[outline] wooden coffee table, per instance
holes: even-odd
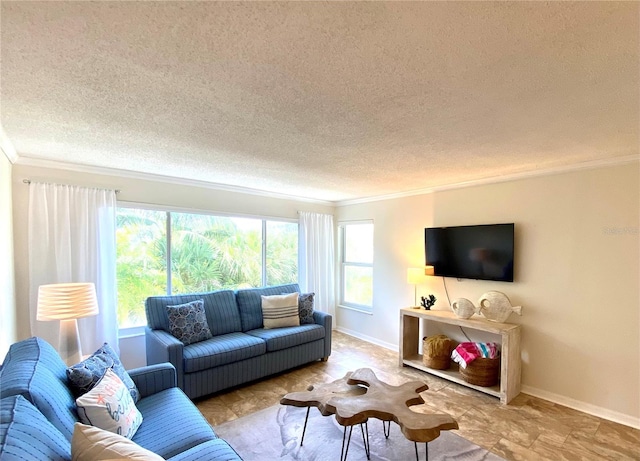
[[[438,437],[442,430],[458,429],[458,424],[451,416],[442,414],[424,414],[411,411],[409,407],[424,403],[420,393],[428,389],[427,385],[419,381],[414,381],[395,386],[380,381],[371,369],[363,368],[348,373],[342,378],[330,383],[309,386],[308,391],[289,393],[281,399],[280,404],[307,408],[307,412],[301,442],[302,446],[310,408],[317,407],[323,416],[335,415],[336,421],[344,427],[341,461],[346,461],[353,425],[360,425],[367,458],[370,460],[368,428],[367,423],[369,418],[382,420],[385,437],[389,437],[390,421],[397,423],[406,439],[414,442],[417,460],[418,456],[417,443],[425,442],[426,458],[428,460],[428,443]]]

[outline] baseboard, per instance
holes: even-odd
[[[632,416],[580,401],[564,396],[546,391],[530,386],[522,385],[521,389],[523,393],[527,394],[561,405],[592,415],[601,418],[634,428],[640,429],[640,419]]]
[[[564,396],[529,386],[522,385],[521,389],[523,393],[527,394],[598,417],[640,430],[640,418],[636,418],[632,416],[580,401]],[[342,327],[336,327],[335,329],[340,332],[393,351],[398,353],[399,349],[398,346],[390,343],[385,342],[361,333]]]
[[[376,338],[371,337],[352,330],[341,327],[336,327],[335,330],[342,333],[346,334],[373,344],[377,345],[395,352],[399,352],[399,348],[398,345],[381,341]]]

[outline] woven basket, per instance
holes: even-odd
[[[452,340],[443,335],[430,336],[423,339],[423,364],[427,367],[440,370],[445,370],[450,368],[451,360],[450,356],[452,351],[455,346]]]
[[[468,364],[466,368],[460,367],[459,371],[464,380],[469,383],[472,384],[485,387],[489,387],[497,384],[499,380],[500,368],[500,357],[492,359],[486,358],[477,358]]]

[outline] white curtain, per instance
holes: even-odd
[[[36,320],[38,287],[43,284],[74,282],[93,282],[96,287],[99,315],[78,319],[78,327],[83,355],[92,353],[106,342],[119,354],[116,306],[116,258],[115,235],[116,203],[115,191],[64,185],[37,183],[32,182],[29,187],[29,243],[30,311],[31,334],[43,338],[56,347],[58,343],[59,321],[40,321]]]
[[[334,236],[335,232],[332,215],[304,212],[299,212],[299,263],[298,267],[299,275],[299,284],[302,292],[315,292],[314,309],[328,313],[335,317],[335,257]]]

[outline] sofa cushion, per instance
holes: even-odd
[[[25,360],[17,363],[14,355],[9,363],[4,363],[0,377],[2,397],[17,395],[21,395],[33,404],[65,437],[70,442],[74,425],[78,420],[74,396],[67,386],[67,382],[60,379],[47,367],[46,363],[32,360]]]
[[[71,446],[73,461],[101,461],[121,459],[131,461],[164,461],[163,458],[148,450],[141,447],[134,442],[120,435],[93,426],[76,423],[73,434]]]
[[[179,388],[170,388],[140,400],[137,406],[143,416],[143,422],[134,436],[132,440],[139,445],[167,459],[200,444],[216,438],[214,431],[196,407]]]
[[[238,461],[242,459],[239,456],[225,440],[219,438],[217,439],[208,441],[181,453],[169,459],[169,461],[200,461],[204,460],[227,461]]]
[[[230,290],[222,290],[213,292],[200,294],[190,294],[167,296],[157,296],[147,298],[145,302],[145,310],[148,326],[152,329],[162,329],[170,333],[168,316],[166,310],[167,305],[178,305],[201,299],[203,300],[207,322],[213,336],[229,333],[242,331],[241,322],[234,292]]]
[[[260,288],[244,289],[236,291],[236,298],[242,324],[242,331],[246,331],[263,328],[263,322],[261,296],[279,295],[288,293],[299,292],[299,287],[297,283],[277,286]]]
[[[271,352],[284,349],[317,340],[325,338],[325,330],[322,326],[314,324],[315,325],[302,325],[295,327],[289,327],[274,329],[258,329],[247,332],[248,335],[263,339],[266,343],[266,348],[267,352]]]
[[[301,325],[308,324],[314,324],[315,322],[313,315],[314,309],[314,301],[315,293],[307,293],[299,295],[299,316]]]
[[[183,304],[167,306],[167,312],[169,320],[169,325],[170,333],[185,345],[196,343],[211,338],[212,334],[209,328],[204,309],[204,301],[200,299]]]
[[[66,372],[70,386],[76,397],[90,391],[103,377],[107,369],[111,369],[122,381],[128,389],[135,403],[139,400],[139,392],[135,384],[125,369],[115,351],[106,342],[89,357],[81,362],[71,367],[67,368]]]
[[[111,369],[107,369],[102,379],[89,391],[76,400],[78,414],[82,422],[123,436],[131,439],[142,422],[142,415],[137,409],[127,388],[120,379]]]
[[[197,343],[184,347],[183,358],[184,356],[184,369],[185,373],[189,373],[207,369],[261,355],[266,352],[266,343],[260,338],[242,333],[230,333],[224,335],[216,336],[208,340]]]
[[[71,446],[69,441],[28,401],[20,395],[3,398],[0,403],[0,459],[8,461],[19,460],[41,460],[45,461],[67,460],[71,459]]]
[[[4,368],[11,363],[20,363],[26,360],[38,361],[60,380],[66,380],[66,370],[67,366],[61,358],[54,347],[44,340],[38,337],[32,337],[11,345],[5,357],[3,367]]]
[[[261,296],[262,309],[263,313],[263,327],[267,329],[296,326],[300,324],[298,301],[299,293],[290,293],[281,295]]]

